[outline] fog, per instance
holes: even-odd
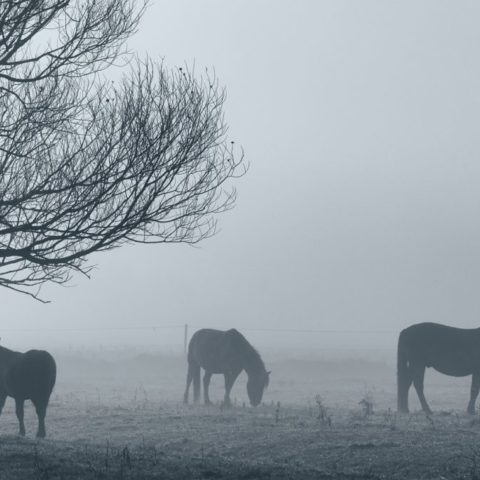
[[[3,310],[1,343],[15,349],[32,348],[131,347],[177,353],[183,351],[184,325],[189,324],[189,334],[199,327],[239,328],[261,351],[374,353],[379,350],[392,355],[399,330],[420,321],[436,321],[462,327],[478,326],[480,266],[480,175],[479,96],[480,72],[478,57],[480,4],[464,1],[461,8],[449,1],[303,1],[267,0],[246,2],[214,0],[166,2],[153,1],[130,45],[131,50],[163,58],[166,65],[195,65],[196,72],[213,68],[228,93],[225,112],[231,138],[244,148],[250,169],[235,185],[239,194],[235,209],[219,216],[219,234],[193,248],[185,245],[129,246],[90,257],[96,266],[90,280],[76,275],[69,288],[45,285],[41,295],[53,302],[46,305],[4,289],[0,293]]]

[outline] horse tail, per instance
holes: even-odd
[[[399,412],[408,412],[408,392],[412,381],[408,359],[408,352],[406,334],[404,329],[399,336],[397,352],[397,407]]]
[[[55,361],[51,354],[44,352],[45,361],[44,359],[46,375],[45,381],[46,385],[45,385],[49,396],[53,389],[56,382],[57,370]]]
[[[198,362],[196,353],[198,341],[198,333],[201,331],[196,331],[190,340],[188,348],[187,359],[188,364],[187,383],[187,388],[186,395],[188,398],[188,388],[191,382],[193,382],[193,394],[194,402],[198,402],[200,395],[201,374],[201,370],[200,363]]]
[[[55,384],[57,373],[56,363],[53,357],[49,352],[42,350],[30,350],[22,355],[22,369],[20,370],[24,383],[26,378],[31,378],[32,380],[28,388],[35,397],[44,399],[47,403]]]
[[[193,381],[193,392],[194,402],[198,402],[198,401],[200,397],[201,371],[200,366],[197,362],[189,362],[189,376],[190,374]]]

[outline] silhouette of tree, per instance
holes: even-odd
[[[146,6],[135,0],[17,0],[0,2],[0,285],[39,298],[39,287],[46,282],[66,283],[75,271],[88,275],[91,268],[86,261],[89,254],[114,248],[128,242],[153,243],[182,242],[195,243],[213,234],[216,226],[215,214],[229,209],[235,201],[235,189],[224,189],[226,181],[244,173],[243,152],[234,156],[234,143],[227,141],[223,109],[225,95],[216,78],[207,72],[199,78],[191,69],[169,69],[161,62],[131,57],[125,49],[125,42],[135,31]],[[122,67],[122,76],[118,81],[108,81],[106,68]]]

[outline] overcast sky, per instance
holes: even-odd
[[[130,246],[91,257],[98,267],[90,281],[77,277],[72,288],[48,287],[43,294],[54,302],[45,306],[21,295],[0,289],[3,314],[2,343],[17,349],[54,344],[104,344],[147,343],[162,349],[182,348],[182,330],[49,331],[55,329],[172,325],[212,326],[243,329],[259,348],[276,344],[323,348],[335,346],[368,345],[369,334],[258,332],[252,329],[299,329],[383,331],[372,335],[375,344],[392,342],[401,328],[419,321],[436,321],[464,327],[480,326],[480,59],[479,2],[417,1],[153,0],[130,47],[173,66],[196,63],[196,68],[213,67],[228,93],[225,113],[231,138],[243,146],[251,170],[235,184],[240,195],[235,209],[219,217],[220,233],[195,248],[174,245]],[[18,333],[8,329],[40,328],[44,331]]]

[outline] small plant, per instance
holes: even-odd
[[[153,449],[153,454],[152,463],[155,467],[156,466],[158,465],[157,450],[156,446],[154,444]]]
[[[137,410],[142,410],[147,408],[149,404],[148,394],[144,386],[143,385],[139,385],[139,386],[135,388],[133,400],[133,404],[136,406]]]
[[[392,412],[391,408],[388,408],[388,410],[384,415],[384,422],[389,429],[390,427],[390,430],[395,430],[397,425],[397,416],[396,412]]]
[[[279,401],[278,401],[276,406],[275,413],[275,423],[277,424],[279,423],[280,415],[280,409],[281,405]]]
[[[100,406],[102,404],[102,400],[100,392],[101,391],[97,388],[95,388],[97,399],[97,404]]]
[[[130,450],[129,449],[126,445],[122,451],[122,459],[126,466],[130,469],[132,466]]]
[[[374,412],[374,402],[372,393],[368,390],[362,399],[359,403],[362,406],[363,410],[363,416],[366,418],[373,414]]]
[[[325,405],[323,399],[320,395],[316,395],[315,398],[315,402],[317,406],[317,420],[321,422],[324,425],[328,425],[330,428],[332,424],[331,416],[328,413],[327,407]]]
[[[436,427],[435,423],[431,415],[427,414],[426,417],[427,421],[428,421],[432,428],[433,429],[437,428]]]
[[[119,471],[117,477],[119,479],[124,479],[125,471],[126,469],[130,470],[132,467],[132,463],[130,450],[129,450],[128,446],[125,446],[119,455],[120,464],[119,467]]]
[[[105,470],[108,471],[109,467],[109,463],[110,445],[108,439],[106,443],[104,462]]]
[[[37,480],[48,480],[51,478],[50,473],[50,468],[46,464],[40,457],[37,446],[35,444],[34,451],[34,468],[35,476]]]

